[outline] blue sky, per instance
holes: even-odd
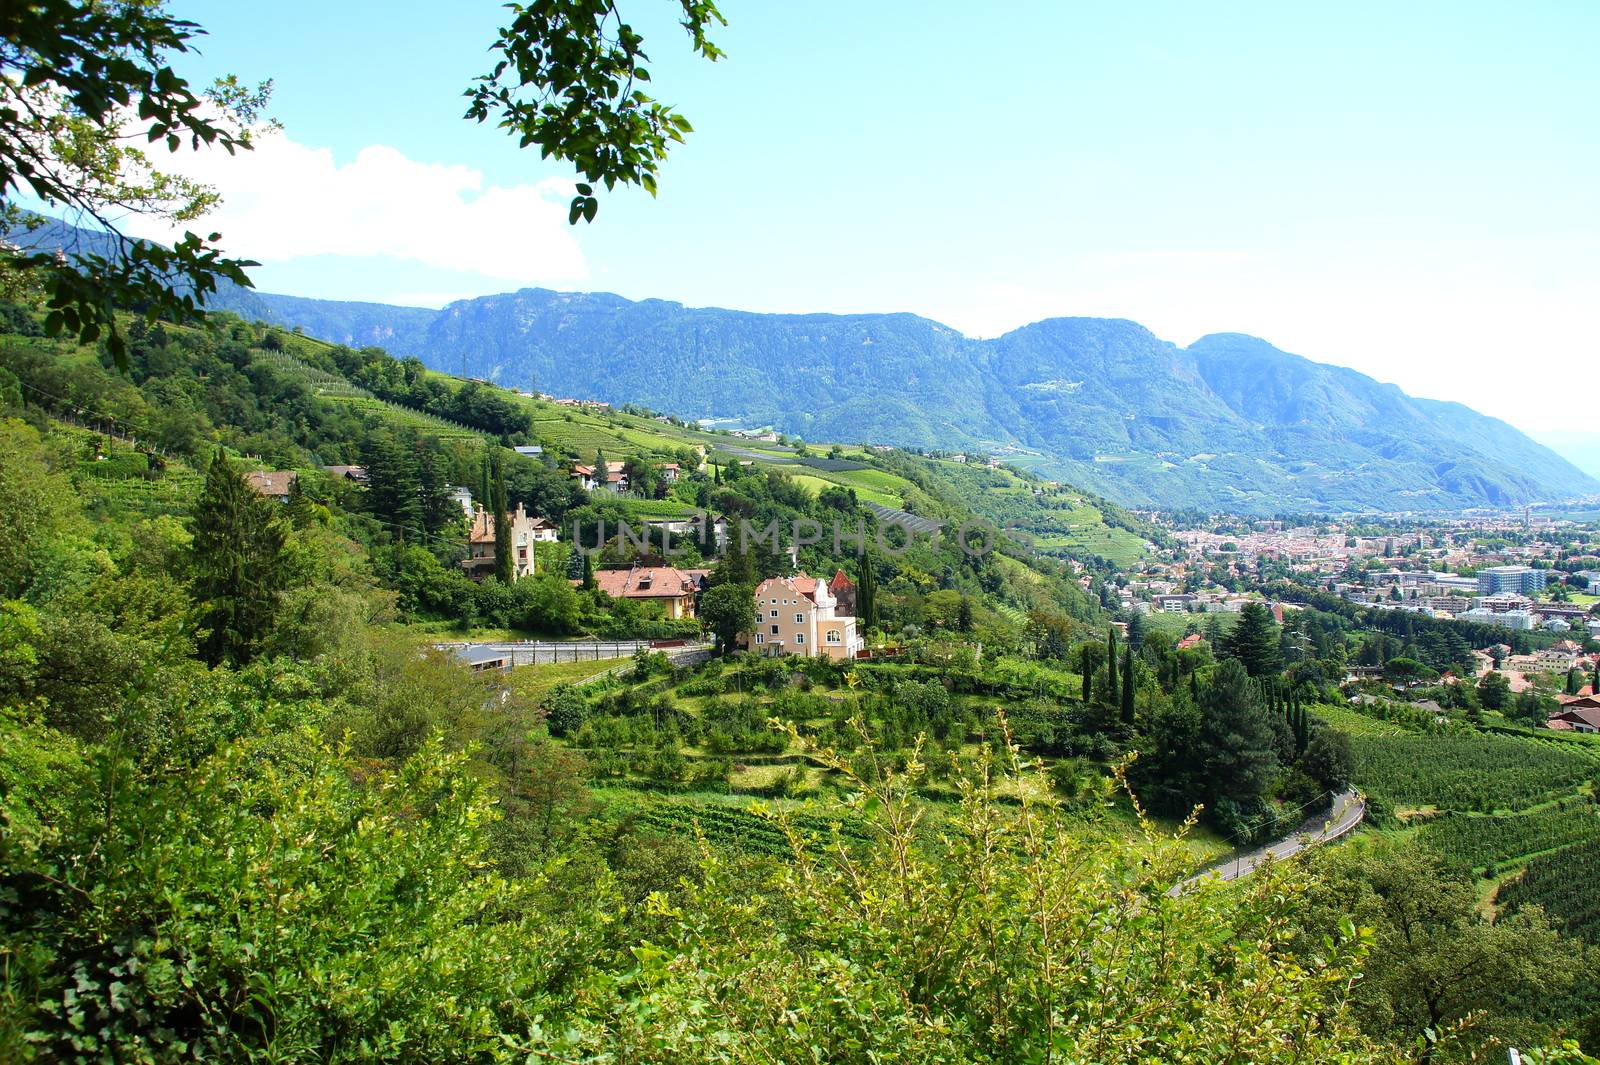
[[[273,5],[174,0],[173,10],[212,31],[184,72],[274,79],[282,138],[245,161],[196,161],[227,199],[213,220],[230,250],[263,260],[258,286],[299,295],[428,304],[533,284],[768,311],[916,311],[978,336],[1070,313],[1130,317],[1179,344],[1213,331],[1246,331],[1314,359],[1349,365],[1423,395],[1460,400],[1533,431],[1575,414],[1567,381],[1592,396],[1600,309],[1600,208],[1597,204],[1600,5],[1590,3],[1216,4],[726,2],[722,63],[692,58],[665,0],[631,0],[623,10],[647,36],[658,93],[689,115],[697,131],[668,161],[658,199],[633,191],[606,196],[595,225],[565,226],[566,173],[493,130],[462,121],[461,89],[485,66],[499,4],[281,0]]]

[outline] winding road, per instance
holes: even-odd
[[[1228,882],[1248,875],[1268,859],[1277,860],[1287,858],[1319,844],[1339,838],[1354,830],[1364,819],[1366,808],[1365,800],[1354,789],[1348,789],[1334,796],[1330,814],[1321,814],[1309,819],[1295,832],[1265,846],[1214,865],[1174,886],[1167,894],[1174,896],[1184,893],[1202,881],[1213,878]]]

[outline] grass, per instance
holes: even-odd
[[[516,667],[508,675],[508,685],[514,693],[536,704],[558,685],[583,681],[627,662],[627,658],[626,659],[588,660]]]
[[[823,475],[808,473],[808,474],[791,474],[791,480],[817,494],[830,488],[841,486],[844,482],[836,479],[850,474],[837,474]],[[859,499],[865,502],[874,502],[887,507],[898,508],[903,501],[897,496],[875,489],[853,484],[849,484]]]

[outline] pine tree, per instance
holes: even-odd
[[[1092,704],[1093,686],[1093,662],[1090,644],[1084,643],[1080,653],[1080,668],[1082,679],[1082,701],[1086,706]]]
[[[876,578],[873,560],[870,554],[866,554],[861,557],[860,578],[857,589],[857,610],[863,629],[877,628],[879,623],[876,599]]]
[[[388,433],[383,433],[370,440],[364,453],[368,479],[366,497],[369,510],[380,519],[390,524],[395,535],[402,538],[419,534],[422,530],[421,488],[415,452]]]
[[[1122,681],[1121,704],[1121,717],[1123,724],[1131,728],[1135,723],[1135,693],[1133,651],[1131,646],[1125,651]]]
[[[1252,809],[1265,798],[1278,772],[1273,729],[1258,694],[1241,660],[1229,659],[1223,661],[1201,692],[1203,730],[1209,754],[1205,774],[1208,784],[1207,804],[1214,810],[1217,799],[1230,799],[1244,809]]]
[[[451,497],[443,455],[437,449],[435,440],[423,443],[419,458],[419,491],[421,522],[424,532],[435,537],[460,517],[460,511]]]
[[[192,588],[200,607],[200,625],[206,631],[198,646],[202,658],[211,664],[246,663],[255,657],[274,626],[286,580],[283,553],[287,535],[274,505],[254,491],[231,466],[219,448],[213,459],[192,516]]]
[[[1268,609],[1261,603],[1252,602],[1245,605],[1233,630],[1223,639],[1220,651],[1222,656],[1238,659],[1251,677],[1263,677],[1277,672],[1280,663],[1278,627]]]
[[[1119,706],[1120,696],[1118,672],[1118,652],[1115,628],[1109,628],[1107,642],[1107,658],[1108,678],[1107,705],[1113,707]]]
[[[494,525],[494,539],[495,577],[502,582],[508,584],[514,581],[510,524],[507,511],[507,496],[504,477],[503,461],[497,451],[492,462],[491,513]]]
[[[297,476],[291,481],[284,510],[285,516],[295,528],[303,529],[310,525],[313,513],[310,499],[306,495],[302,477]]]

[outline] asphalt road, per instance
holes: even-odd
[[[1211,867],[1175,886],[1168,894],[1179,895],[1204,879],[1214,878],[1229,881],[1251,874],[1264,861],[1287,858],[1321,843],[1342,837],[1355,829],[1364,818],[1366,810],[1365,801],[1353,790],[1347,790],[1335,796],[1329,813],[1318,815],[1310,819],[1295,832],[1258,849],[1235,857]]]

